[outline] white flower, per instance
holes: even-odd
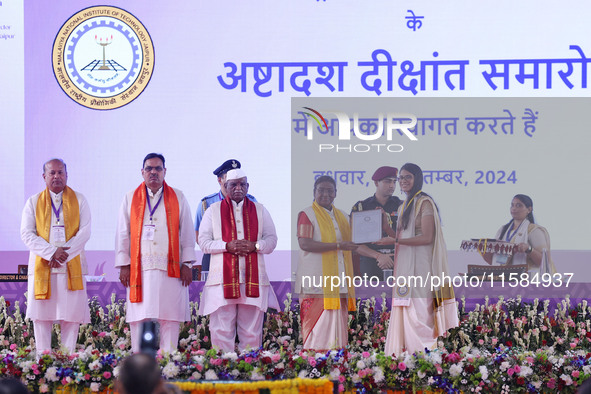
[[[442,357],[439,351],[432,351],[427,355],[427,359],[431,361],[432,364],[441,364],[442,362]]]
[[[172,355],[172,359],[173,361],[180,362],[182,359],[182,355],[178,351],[174,351]]]
[[[179,372],[179,367],[176,365],[171,361],[169,361],[162,370],[163,375],[167,378],[169,379],[173,378],[177,376]]]
[[[208,380],[218,380],[218,377],[214,370],[210,370],[212,369],[208,370],[207,370],[205,374],[205,379]]]
[[[459,364],[454,364],[449,368],[449,372],[452,377],[455,377],[459,375],[462,371],[462,363],[457,363]]]
[[[366,366],[364,361],[360,360],[359,360],[356,365],[358,369],[364,369]]]
[[[483,381],[488,379],[488,371],[486,366],[482,365],[480,366],[479,367],[479,371],[481,374],[481,378]]]
[[[117,378],[119,376],[120,370],[120,366],[118,365],[113,368],[113,373],[112,373],[114,378]]]
[[[375,382],[377,382],[378,383],[383,381],[384,379],[384,374],[381,367],[375,366],[372,369],[374,377]]]
[[[203,365],[205,359],[203,355],[197,355],[199,356],[194,356],[193,359],[198,365]]]
[[[222,354],[221,358],[224,359],[228,359],[234,361],[236,361],[238,358],[238,356],[236,352],[229,352]],[[268,353],[270,353],[269,351]]]
[[[91,391],[96,392],[98,392],[100,389],[100,384],[96,382],[92,382],[94,383],[91,383],[90,387]]]
[[[563,380],[564,380],[566,385],[569,386],[573,384],[573,381],[570,375],[563,374],[559,377]]]
[[[235,377],[239,376],[240,375],[240,371],[236,369],[234,369],[229,373]]]
[[[330,371],[329,376],[331,380],[338,380],[338,378],[341,374],[339,369],[338,368],[334,368]]]
[[[352,382],[354,383],[358,383],[362,380],[361,379],[357,373],[356,373],[352,375]]]
[[[417,373],[417,376],[421,379],[423,379],[426,375],[426,373],[422,371],[419,370]]]
[[[533,372],[532,368],[531,368],[527,366],[521,366],[520,369],[520,373],[519,371],[518,376],[526,377],[532,374]]]
[[[510,367],[510,363],[506,361],[505,361],[501,363],[500,367],[501,371],[505,371]]]
[[[265,380],[265,377],[261,374],[260,373],[258,369],[254,369],[256,370],[251,371],[250,378],[252,380]]]
[[[416,365],[416,361],[415,357],[410,354],[406,353],[404,360],[404,363],[410,371],[414,369]]]
[[[89,368],[94,371],[99,370],[102,368],[102,365],[98,359],[89,364]]]
[[[192,378],[196,380],[200,380],[202,376],[199,372],[195,371],[192,375]]]
[[[537,389],[539,389],[541,387],[542,383],[541,381],[534,381],[536,382],[531,382],[532,385]]]
[[[302,370],[298,375],[298,377],[304,379],[308,377],[307,371],[306,370]]]
[[[59,380],[59,379],[57,375],[57,368],[53,367],[50,367],[46,370],[45,375],[46,379],[49,381],[55,382]]]

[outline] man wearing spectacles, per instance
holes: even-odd
[[[351,213],[356,212],[379,209],[383,212],[383,237],[390,236],[395,237],[397,217],[397,210],[402,201],[397,197],[392,195],[395,192],[398,169],[394,167],[382,166],[375,171],[372,177],[376,188],[374,195],[362,201],[358,201],[352,208]],[[356,251],[359,261],[359,273],[362,277],[366,273],[368,277],[375,276],[383,280],[384,275],[384,270],[391,270],[393,267],[393,261],[390,255],[394,254],[394,245],[389,246],[370,244],[366,244],[360,246]]]
[[[166,174],[165,159],[161,154],[151,153],[144,158],[143,167],[141,171],[144,181],[140,186],[126,195],[120,209],[116,238],[116,267],[120,268],[120,281],[127,289],[127,302],[126,321],[130,324],[132,352],[137,353],[140,349],[140,332],[143,321],[156,319],[160,325],[160,349],[168,353],[177,349],[180,326],[181,322],[190,320],[188,287],[192,280],[191,266],[195,259],[195,242],[190,208],[186,199],[180,190],[168,186],[164,180]]]

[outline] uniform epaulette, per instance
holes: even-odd
[[[217,195],[220,192],[216,192],[216,193],[211,194],[207,196],[203,197],[201,201],[204,201]]]

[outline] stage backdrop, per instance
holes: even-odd
[[[48,158],[61,157],[68,163],[69,185],[86,195],[92,210],[92,236],[87,246],[91,272],[116,279],[113,263],[114,234],[119,206],[124,194],[139,184],[143,156],[153,151],[165,154],[168,183],[184,191],[195,213],[202,197],[219,189],[212,171],[227,158],[238,158],[249,176],[250,192],[271,211],[279,236],[277,251],[267,260],[272,280],[290,278],[290,249],[295,227],[292,212],[311,203],[314,171],[365,171],[365,183],[377,165],[400,166],[408,160],[430,171],[463,171],[464,186],[451,184],[445,179],[427,183],[424,190],[433,195],[441,210],[453,272],[464,272],[468,263],[479,263],[478,256],[458,252],[461,239],[491,236],[508,220],[511,197],[518,192],[533,197],[535,218],[550,231],[556,266],[563,272],[575,272],[577,281],[589,280],[591,212],[585,208],[589,192],[587,151],[591,139],[585,117],[589,102],[588,76],[591,28],[587,21],[591,6],[578,4],[578,10],[552,1],[445,2],[337,1],[184,1],[147,3],[139,0],[113,1],[99,7],[94,1],[60,2],[0,0],[0,166],[4,171],[0,208],[0,271],[11,272],[27,260],[19,231],[22,207],[29,196],[43,189],[42,165]],[[381,152],[378,160],[347,167],[337,153],[326,153],[317,167],[309,168],[310,178],[296,201],[292,201],[292,166],[307,164],[306,157],[292,158],[291,136],[300,132],[307,115],[291,107],[291,98],[373,98],[377,110],[359,114],[366,118],[377,117],[384,98],[399,98],[391,112],[398,112],[398,107],[416,108],[417,98],[429,98],[429,110],[416,115],[423,118],[460,117],[461,135],[446,134],[427,120],[415,130],[416,144],[399,135],[389,143],[404,145],[403,152]],[[344,209],[373,193],[370,183],[335,202]],[[494,104],[443,111],[451,102],[466,103],[477,97],[495,98]],[[321,111],[340,110],[353,117],[356,105],[340,108],[317,107]],[[468,118],[486,118],[471,130]],[[504,101],[505,97],[521,97],[520,102]],[[502,127],[511,117],[514,128]],[[536,121],[553,127],[535,128]],[[488,127],[496,119],[496,130]]]

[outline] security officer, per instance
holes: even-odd
[[[388,224],[383,226],[383,237],[391,236],[395,237],[398,207],[402,202],[399,198],[393,195],[396,186],[397,168],[388,166],[384,166],[377,169],[372,177],[376,187],[376,191],[374,195],[362,201],[358,201],[352,208],[351,213],[355,212],[379,209],[383,211]],[[370,244],[366,244],[356,250],[359,255],[359,273],[362,277],[365,272],[368,277],[373,276],[378,276],[381,281],[384,276],[384,272],[378,265],[378,260],[368,256],[377,256],[381,259],[388,260],[388,255],[394,254],[394,245],[389,246]],[[377,253],[384,255],[380,257]]]

